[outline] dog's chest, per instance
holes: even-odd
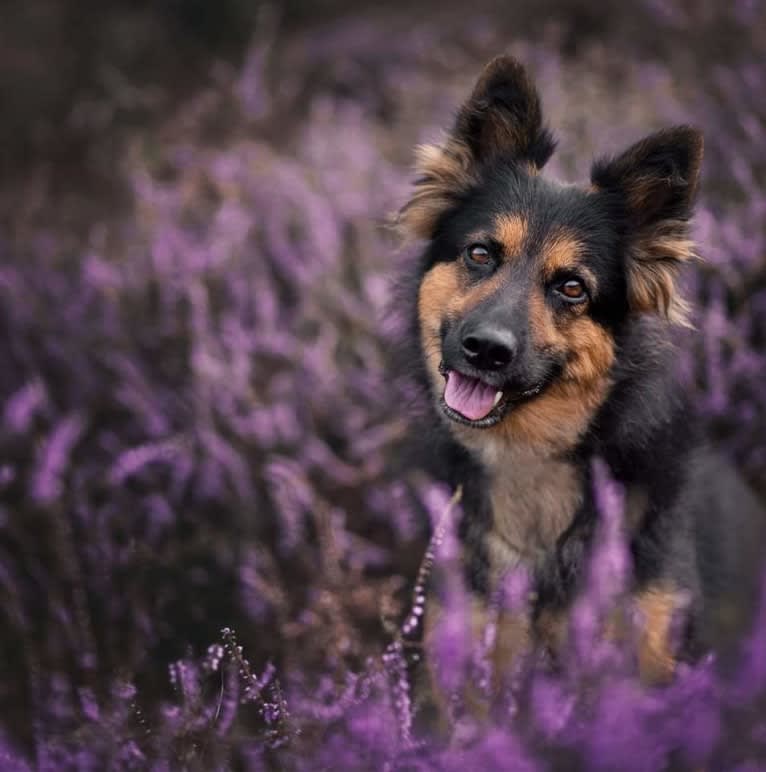
[[[532,567],[540,562],[554,548],[559,537],[570,525],[583,499],[583,477],[579,469],[569,461],[542,457],[531,452],[515,450],[493,465],[490,475],[490,499],[492,511],[491,526],[486,536],[491,578],[496,580],[510,569],[522,564]]]

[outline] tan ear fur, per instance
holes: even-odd
[[[693,240],[688,235],[688,226],[686,222],[670,220],[660,223],[637,234],[630,244],[626,264],[629,305],[636,312],[653,312],[663,316],[674,324],[689,326],[689,305],[680,294],[676,285],[678,273],[683,264],[697,257]]]
[[[419,175],[413,195],[400,212],[397,224],[405,236],[427,240],[432,234],[441,214],[453,204],[455,195],[469,188],[475,181],[473,174],[473,159],[469,148],[458,140],[450,138],[442,145],[422,145],[416,149],[416,168]]]

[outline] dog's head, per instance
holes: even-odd
[[[457,436],[470,446],[497,437],[562,448],[575,444],[608,394],[617,332],[638,315],[652,314],[672,322],[683,322],[685,307],[675,288],[676,269],[693,254],[687,228],[698,180],[702,151],[702,135],[690,127],[677,127],[653,134],[616,157],[595,162],[588,185],[563,185],[540,175],[556,144],[543,123],[538,95],[523,68],[510,57],[498,57],[486,67],[443,145],[420,148],[416,189],[400,215],[401,227],[412,236],[427,240],[418,293],[418,318],[422,349],[435,397]]]

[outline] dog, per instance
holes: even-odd
[[[751,536],[764,520],[759,502],[735,473],[707,446],[685,392],[674,375],[673,328],[688,324],[689,309],[676,286],[678,271],[696,255],[689,231],[703,155],[703,135],[694,127],[678,126],[653,133],[617,155],[596,160],[585,185],[560,184],[542,173],[557,144],[543,121],[540,98],[522,64],[503,55],[488,63],[442,144],[420,147],[417,159],[418,178],[397,220],[408,237],[425,242],[423,252],[404,280],[415,374],[430,399],[425,443],[436,474],[462,490],[461,560],[472,599],[472,622],[478,634],[486,623],[488,599],[510,571],[522,566],[533,579],[533,602],[525,640],[554,647],[565,633],[567,614],[581,585],[598,520],[591,470],[593,458],[600,458],[625,492],[625,518],[633,570],[631,593],[643,621],[637,664],[641,674],[650,683],[671,679],[679,659],[692,659],[730,636],[757,586],[753,578],[762,536]],[[429,598],[425,611],[426,638],[438,628],[439,598]],[[505,652],[493,661],[506,668],[518,630],[496,645]],[[676,616],[684,611],[679,640],[673,633]]]

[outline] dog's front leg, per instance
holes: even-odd
[[[657,685],[668,683],[674,677],[677,661],[676,655],[677,645],[674,634],[675,621],[687,604],[685,595],[666,583],[655,582],[635,595],[635,602],[641,618],[638,623],[639,627],[638,650],[638,664],[640,677],[646,684]]]
[[[457,623],[452,616],[455,612],[434,598],[427,604],[423,642],[426,664],[428,701],[432,714],[431,724],[439,734],[446,737],[451,735],[458,720],[463,716],[478,724],[488,720],[492,706],[500,696],[532,645],[532,632],[529,612],[504,609],[471,592],[468,597],[462,621]]]

